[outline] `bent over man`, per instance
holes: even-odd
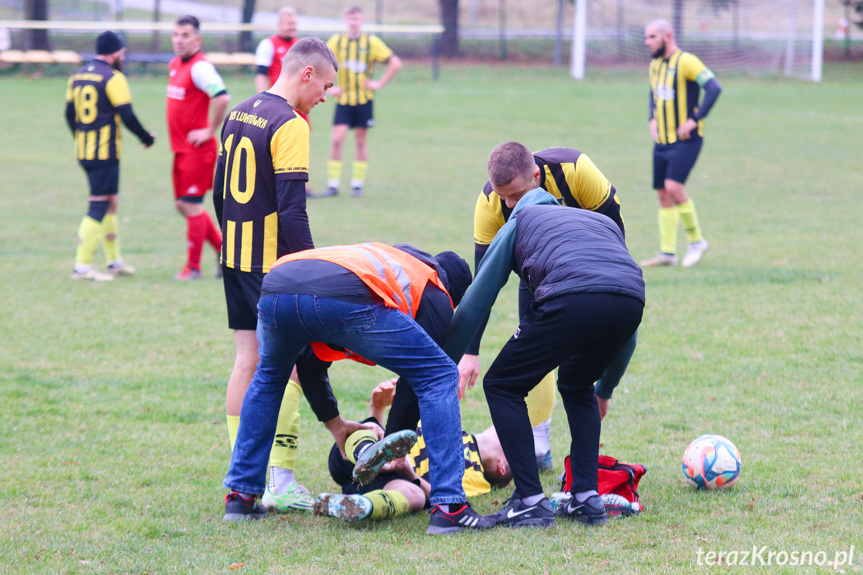
[[[280,404],[290,372],[305,347],[310,345],[319,359],[326,361],[350,357],[394,371],[412,387],[418,398],[430,464],[431,516],[428,534],[440,534],[467,528],[484,528],[490,525],[467,504],[462,482],[464,467],[460,413],[457,394],[458,373],[456,366],[413,319],[424,297],[448,298],[450,307],[458,303],[458,291],[467,286],[470,272],[466,262],[453,254],[440,254],[433,259],[412,247],[397,248],[378,243],[368,243],[310,250],[282,257],[264,279],[260,303],[258,331],[260,362],[244,399],[236,445],[224,485],[231,490],[226,501],[226,520],[264,517],[267,513],[253,499],[263,491],[262,478]],[[344,454],[346,437],[361,427],[340,417],[335,399],[319,378],[305,377],[302,363],[296,365],[309,403]]]
[[[456,313],[445,350],[458,360],[514,268],[534,297],[513,336],[506,343],[486,375],[483,385],[491,416],[513,474],[516,489],[505,508],[488,517],[498,525],[547,527],[555,524],[555,513],[544,496],[535,461],[534,445],[525,397],[552,369],[558,367],[558,385],[568,420],[571,437],[570,457],[573,475],[572,500],[558,511],[558,515],[590,524],[605,523],[606,511],[597,490],[599,440],[601,424],[593,385],[635,332],[641,320],[645,295],[641,270],[630,257],[620,230],[608,217],[583,210],[563,209],[547,191],[536,189],[523,196],[491,244],[473,284]]]

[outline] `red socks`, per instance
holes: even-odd
[[[218,254],[221,250],[222,237],[220,231],[218,230],[207,212],[203,212],[195,216],[191,216],[187,217],[187,236],[188,246],[187,267],[194,270],[200,270],[200,262],[204,241],[208,242]]]

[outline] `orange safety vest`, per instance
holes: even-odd
[[[425,286],[430,282],[440,288],[444,293],[448,292],[434,269],[406,252],[382,243],[368,243],[320,248],[298,252],[284,256],[275,262],[271,269],[290,261],[313,259],[328,261],[341,266],[355,274],[376,294],[382,299],[386,307],[397,309],[415,318]],[[319,342],[312,342],[312,347],[315,353],[321,360],[330,362],[345,359],[349,359],[370,365],[375,364],[347,350],[339,351]]]

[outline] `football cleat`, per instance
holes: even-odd
[[[295,482],[289,484],[284,493],[276,495],[267,487],[262,498],[262,502],[263,506],[270,510],[278,512],[286,512],[294,510],[311,512],[316,501],[310,494],[307,488]]]
[[[107,269],[108,273],[116,277],[123,276],[132,276],[136,272],[135,268],[121,261],[110,264]]]
[[[352,189],[352,195],[355,197],[362,197],[364,191],[362,186],[353,186]]]
[[[640,261],[640,267],[653,267],[674,266],[678,265],[678,260],[676,256],[677,255],[664,253],[661,252],[652,258]]]
[[[102,273],[91,268],[82,273],[75,271],[71,277],[74,280],[85,280],[98,282],[111,281],[114,279],[114,275]]]
[[[537,468],[539,472],[549,472],[553,471],[553,460],[552,455],[550,450],[543,455],[536,457]]]
[[[196,270],[188,267],[186,267],[177,274],[171,279],[181,281],[186,281],[197,280],[201,278],[201,274],[200,270]]]
[[[409,430],[402,430],[389,435],[364,450],[358,458],[352,474],[353,478],[361,485],[368,483],[374,479],[386,463],[407,455],[417,440],[416,432]]]
[[[446,511],[442,505],[436,504],[432,505],[430,512],[430,522],[426,534],[433,535],[449,534],[466,529],[486,529],[494,527],[494,523],[487,518],[480,515],[466,502],[458,511],[452,512]]]
[[[684,268],[693,266],[699,262],[703,255],[708,250],[709,246],[708,242],[703,239],[699,241],[691,243],[688,246],[687,251],[682,261],[682,266]]]
[[[372,501],[363,495],[355,494],[350,495],[323,493],[315,499],[313,513],[317,516],[327,516],[335,517],[347,522],[361,521],[369,517],[373,509],[373,505]]]

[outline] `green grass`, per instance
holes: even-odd
[[[838,552],[855,546],[853,573],[863,564],[863,468],[858,451],[863,443],[863,330],[860,136],[863,116],[851,95],[863,90],[859,69],[828,67],[824,84],[722,77],[724,92],[708,122],[706,145],[689,183],[711,250],[697,268],[646,270],[648,301],[636,353],[604,423],[602,452],[649,466],[641,491],[646,513],[593,530],[565,523],[549,531],[498,531],[437,539],[424,536],[427,514],[358,527],[301,515],[287,515],[252,524],[222,524],[223,479],[229,457],[224,421],[224,390],[233,359],[233,339],[227,328],[221,284],[211,278],[187,285],[168,280],[184,262],[184,225],[172,207],[169,151],[165,135],[163,78],[131,78],[136,110],[144,125],[162,136],[152,150],[142,150],[127,133],[121,180],[121,233],[126,259],[140,270],[136,277],[99,285],[70,282],[77,226],[86,208],[86,187],[61,116],[65,79],[2,78],[0,167],[5,224],[0,230],[0,334],[0,456],[5,497],[0,513],[0,573],[227,573],[231,564],[246,563],[239,573],[379,573],[710,572],[696,564],[697,550],[726,552],[766,545],[772,550]],[[429,251],[453,249],[472,259],[472,206],[483,182],[488,151],[501,140],[518,139],[534,149],[563,145],[584,150],[613,182],[622,198],[629,248],[637,260],[657,249],[655,193],[650,189],[650,144],[647,131],[645,77],[616,75],[574,83],[562,72],[529,68],[445,68],[440,82],[431,83],[424,67],[408,67],[379,96],[366,197],[313,200],[308,208],[317,245],[365,241],[410,242]],[[735,488],[715,493],[696,493],[682,484],[679,459],[688,441],[707,432],[729,436],[743,453],[744,473]],[[298,477],[315,492],[334,489],[325,465],[331,439],[304,404]],[[345,417],[364,418],[369,391],[388,374],[368,367],[337,364],[330,375]],[[515,285],[511,280],[496,306],[481,360],[486,368],[515,325]],[[324,187],[331,102],[312,113],[312,185]],[[463,405],[465,429],[480,430],[490,422],[479,385]],[[558,402],[553,419],[553,446],[557,473],[568,445],[564,414]],[[252,77],[228,78],[235,103],[252,93]],[[510,493],[503,489],[474,501],[481,513],[492,512]],[[547,493],[557,490],[556,473],[543,476]],[[209,277],[215,265],[208,254],[203,272]],[[771,572],[814,572],[773,566]]]

